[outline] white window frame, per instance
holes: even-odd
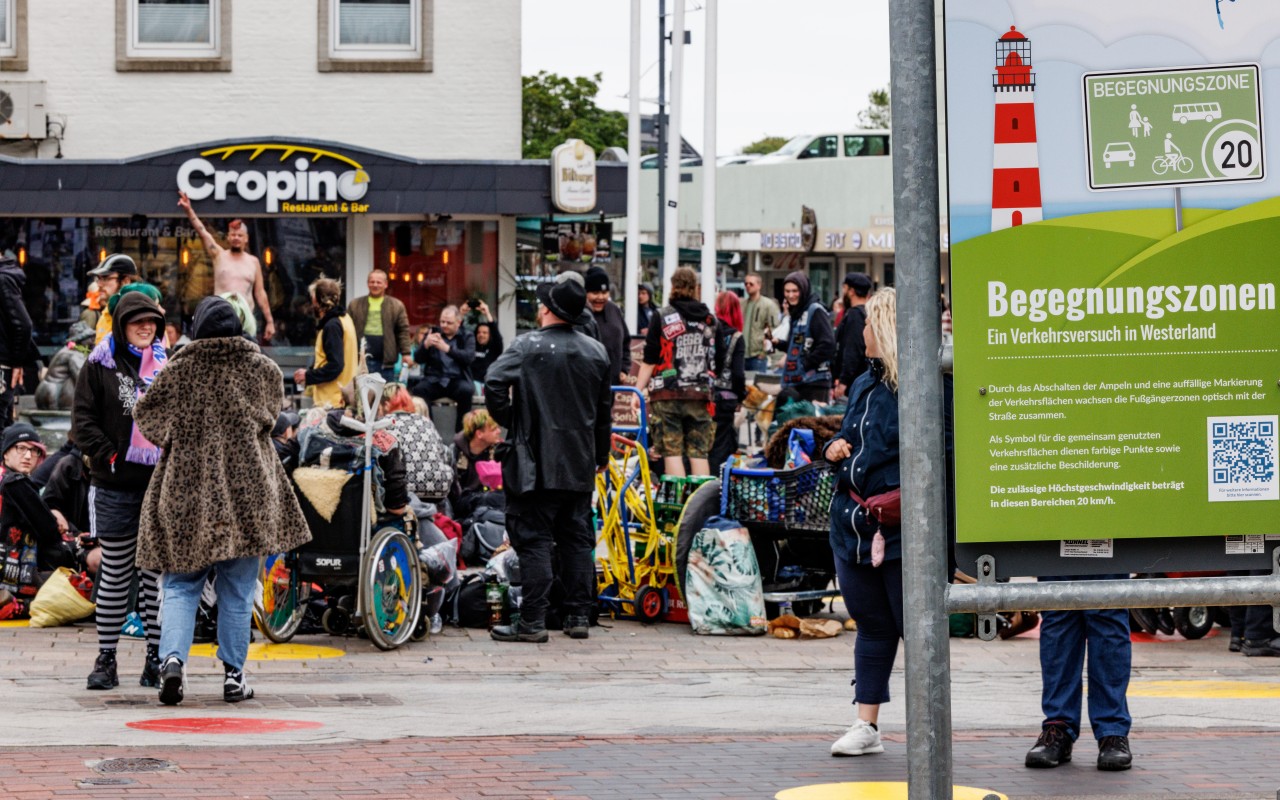
[[[423,4],[425,0],[410,0],[409,6],[410,30],[410,45],[373,44],[343,45],[339,42],[340,32],[340,17],[342,0],[329,0],[329,57],[336,60],[407,60],[423,58]]]
[[[0,39],[0,58],[7,59],[16,58],[18,53],[17,8],[17,0],[0,0],[3,6],[4,28],[7,39]]]
[[[126,54],[128,58],[169,58],[173,59],[194,58],[218,58],[221,54],[221,4],[224,0],[208,0],[209,17],[210,43],[175,43],[157,44],[143,43],[139,41],[137,24],[139,0],[126,0],[126,25],[127,47]]]

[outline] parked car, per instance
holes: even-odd
[[[828,158],[849,158],[867,156],[890,156],[890,132],[886,130],[860,130],[850,132],[818,134],[807,134],[795,137],[778,150],[752,161],[752,165],[772,164],[805,159]]]

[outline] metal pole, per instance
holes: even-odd
[[[706,30],[704,101],[704,121],[702,219],[703,242],[701,256],[701,275],[702,299],[709,306],[713,306],[717,285],[717,228],[716,207],[717,197],[716,136],[717,108],[717,50],[718,0],[706,0],[705,12]]]
[[[671,31],[672,48],[669,126],[667,132],[666,162],[663,175],[666,185],[665,206],[663,210],[665,221],[663,244],[663,283],[664,299],[670,297],[670,278],[679,265],[679,204],[682,144],[681,117],[685,20],[685,0],[676,0]]]
[[[945,514],[942,381],[938,360],[942,324],[937,310],[940,281],[939,195],[934,0],[895,0],[889,4],[896,256],[897,263],[900,443],[900,461],[903,492],[903,568],[904,606],[912,610],[905,618],[905,648],[908,800],[949,800],[952,796],[952,739],[948,617],[945,605],[948,540]]]
[[[665,243],[665,212],[666,202],[665,171],[664,166],[666,159],[666,88],[667,84],[666,61],[667,42],[666,37],[666,0],[659,0],[658,108],[656,117],[658,206],[657,213],[657,240],[660,246]],[[665,271],[660,265],[659,272],[658,290],[663,292],[662,299],[666,303],[665,285],[661,277]]]
[[[1205,605],[1273,605],[1280,601],[1280,576],[1274,574],[1262,576],[1106,581],[1094,581],[951,585],[947,593],[947,610],[951,613],[992,613],[1003,610],[1036,611],[1168,607],[1187,607]]]
[[[630,82],[628,132],[627,222],[623,288],[624,316],[628,332],[635,331],[638,313],[638,290],[640,255],[640,133],[641,11],[641,0],[631,0]]]
[[[1175,218],[1176,231],[1180,233],[1183,229],[1183,221],[1182,204],[1181,191],[1180,187],[1174,187],[1174,194]]]

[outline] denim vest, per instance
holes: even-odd
[[[823,362],[812,370],[805,370],[804,365],[804,356],[812,349],[813,343],[812,338],[809,334],[809,323],[820,304],[815,302],[811,304],[791,326],[790,337],[781,381],[785,385],[798,385],[816,383],[830,384],[832,377],[829,362]]]

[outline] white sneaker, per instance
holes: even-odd
[[[831,747],[831,755],[836,756],[855,756],[885,752],[881,741],[879,731],[868,722],[858,719]]]
[[[429,635],[437,635],[441,633],[443,628],[443,622],[440,614],[435,614],[431,616],[429,624]]]

